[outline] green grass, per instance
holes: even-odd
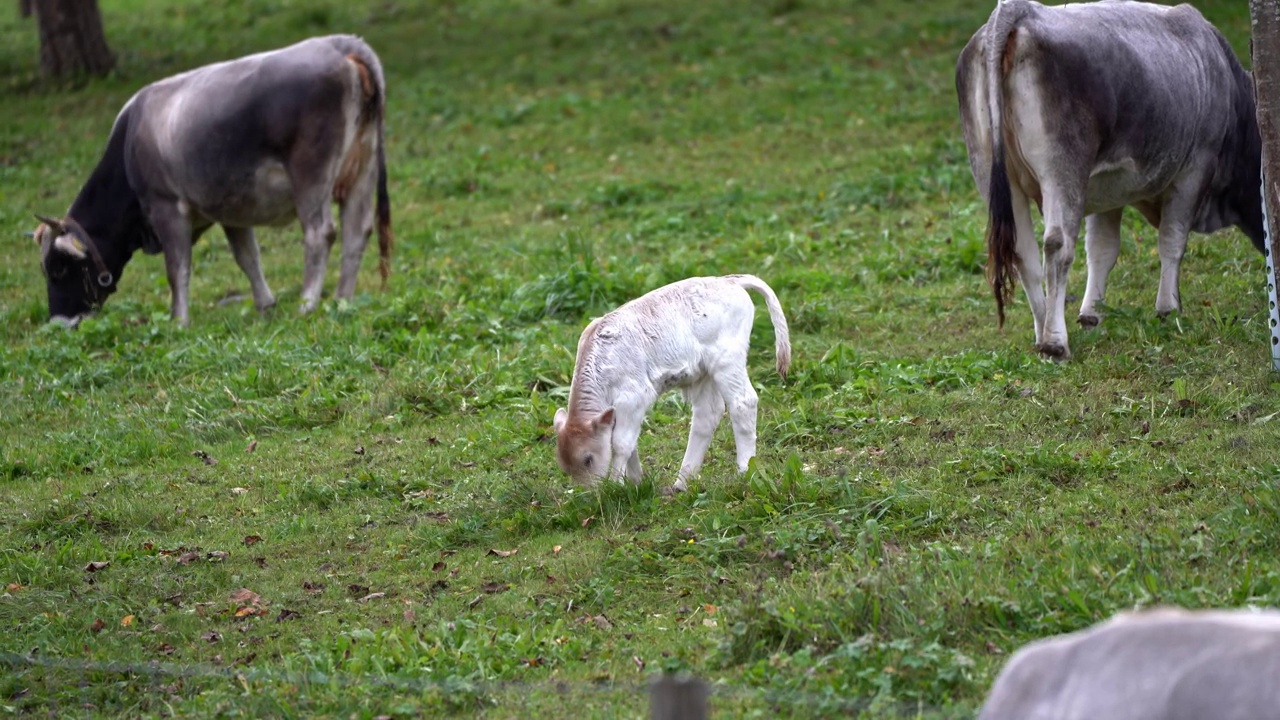
[[[35,77],[36,31],[8,2],[0,10],[0,374],[0,652],[18,665],[0,674],[0,711],[54,716],[365,717],[465,712],[494,717],[644,717],[644,679],[658,670],[688,670],[717,683],[716,716],[969,717],[1009,653],[1031,639],[1082,627],[1124,608],[1172,603],[1198,607],[1280,603],[1280,392],[1268,366],[1262,260],[1237,232],[1194,239],[1184,266],[1181,316],[1156,320],[1154,231],[1130,216],[1101,329],[1072,332],[1073,362],[1048,364],[1033,355],[1030,315],[1019,297],[1002,332],[982,276],[985,213],[970,180],[953,94],[954,57],[991,8],[957,0],[918,2],[587,0],[403,3],[116,0],[102,3],[108,36],[121,61],[112,78],[53,87]],[[261,233],[265,265],[282,307],[262,320],[247,300],[219,301],[248,287],[217,230],[196,246],[190,329],[172,326],[161,259],[137,256],[104,311],[73,332],[48,326],[30,213],[60,213],[93,167],[117,109],[141,84],[196,65],[339,30],[363,34],[381,54],[389,80],[388,154],[398,247],[389,291],[377,291],[376,259],[367,257],[357,299],[297,316],[302,254],[296,228]],[[747,476],[734,475],[731,434],[723,428],[691,493],[666,498],[687,435],[688,409],[673,395],[652,409],[640,447],[650,476],[640,487],[575,488],[556,470],[550,419],[567,394],[577,336],[591,317],[669,280],[732,271],[761,274],[777,291],[792,323],[796,361],[786,384],[772,372],[771,328],[761,310],[749,363],[760,393],[760,456]],[[1246,53],[1249,15],[1243,3],[1215,0],[1200,7]],[[1083,250],[1071,286],[1083,290]]]

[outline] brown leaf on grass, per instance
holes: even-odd
[[[523,666],[533,668],[544,666],[545,660],[543,657],[535,657],[533,658],[526,658],[521,661]]]
[[[581,527],[585,528],[595,519],[594,516],[589,516],[581,521]]]
[[[365,455],[365,449],[363,445],[358,445],[353,449],[353,453],[357,455]]]
[[[241,496],[246,494],[250,491],[246,488],[242,487],[233,487],[230,492],[234,495]]]
[[[247,605],[238,607],[234,613],[234,617],[239,618],[261,615],[265,614],[266,610],[258,605]]]
[[[480,589],[487,594],[494,594],[504,592],[509,589],[509,585],[502,582],[492,582],[481,585]]]
[[[255,440],[251,440],[245,449],[245,453],[252,453],[256,450],[258,443],[256,439]]]
[[[110,565],[110,561],[94,561],[88,563],[83,569],[84,572],[96,572],[106,568]]]
[[[348,585],[347,588],[348,592],[352,595],[359,596],[367,595],[369,592],[369,587],[353,583]]]
[[[416,619],[416,611],[412,607],[406,608],[403,612],[403,617],[406,623],[413,623]]]
[[[249,535],[244,537],[242,541],[244,545],[249,546],[263,541],[262,537],[258,535]]]
[[[105,628],[105,623],[99,618],[95,618],[94,622],[90,625],[90,631],[96,634]]]
[[[163,643],[158,646],[157,650],[160,654],[168,656],[173,654],[176,649],[173,645],[167,643]]]
[[[470,468],[474,467],[478,464],[473,461],[464,462],[460,463],[460,467],[466,468]]]
[[[556,545],[552,547],[553,553],[553,555],[558,555],[562,548],[562,546],[560,545]]]
[[[221,634],[215,630],[211,630],[199,636],[203,640],[210,644],[214,644],[220,642],[222,638]]]
[[[234,664],[237,665],[246,666],[252,662],[256,659],[256,653],[250,653],[247,655],[237,659]]]
[[[487,554],[505,558],[518,554],[518,549],[519,548],[507,551],[494,549],[490,549]]]
[[[551,575],[547,575],[546,580],[547,584],[553,584],[557,581],[556,577]]]
[[[209,551],[206,556],[207,559],[212,562],[221,562],[227,560],[229,557],[229,553],[225,551]]]
[[[135,617],[133,614],[125,615],[121,620],[120,625],[123,627],[130,627],[134,623]]]
[[[9,583],[7,586],[7,590],[10,592],[16,592],[24,589],[24,586],[18,583]]]
[[[295,611],[287,609],[282,609],[276,618],[276,622],[283,622],[289,620],[297,619],[301,617],[301,614]]]
[[[256,557],[252,560],[261,568],[267,568],[267,562],[265,557]]]
[[[447,523],[451,521],[447,513],[440,511],[430,512],[424,513],[424,516],[429,519],[433,520],[437,522]]]
[[[477,595],[474,599],[469,602],[467,606],[469,609],[473,609],[480,604],[484,597],[482,593],[481,595]]]
[[[302,586],[305,591],[312,594],[318,594],[322,593],[325,586],[321,583],[313,583],[305,580]]]
[[[602,630],[608,630],[613,628],[613,625],[606,616],[602,615],[597,615],[591,618],[592,622],[596,625],[596,627]]]
[[[181,607],[181,601],[183,597],[183,593],[175,593],[175,594],[165,597],[163,601],[176,607]]]
[[[150,551],[154,549],[154,544],[148,541],[142,543],[142,548],[147,551]]]
[[[645,661],[638,656],[633,656],[632,660],[635,664],[638,672],[644,672],[646,665]]]
[[[454,555],[458,551],[449,549],[445,549],[440,551],[440,557],[448,557]]]
[[[359,599],[358,602],[364,603],[372,600],[386,598],[386,592],[373,592],[375,593],[370,593]]]
[[[194,552],[186,552],[178,557],[177,562],[181,565],[187,565],[199,559],[198,553]]]
[[[261,599],[260,595],[246,588],[241,588],[231,593],[229,599],[234,602],[242,604],[252,604],[256,605],[261,604]]]
[[[191,455],[198,458],[206,465],[211,466],[217,464],[217,460],[211,456],[206,452],[202,450],[196,450],[191,452]]]
[[[432,565],[431,570],[433,572],[440,572],[446,569],[447,565],[442,561],[437,561]]]

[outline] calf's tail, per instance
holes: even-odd
[[[785,380],[791,360],[791,347],[789,339],[789,327],[778,298],[770,286],[758,277],[751,275],[733,275],[728,278],[739,286],[758,293],[764,298],[769,316],[774,329],[776,365],[779,375]]]
[[[1016,24],[1030,12],[1031,8],[1026,0],[1001,0],[988,21],[985,48],[987,80],[986,84],[991,133],[992,157],[988,197],[989,222],[986,236],[988,255],[986,274],[996,300],[999,326],[1003,327],[1005,319],[1005,305],[1012,301],[1012,296],[1017,280],[1017,236],[1010,182],[1006,166],[1002,127],[1003,113],[1003,75],[1016,33]]]
[[[355,35],[334,36],[331,41],[337,44],[359,68],[366,97],[362,122],[373,122],[376,127],[376,156],[377,168],[375,213],[380,259],[379,268],[384,290],[389,277],[391,257],[394,244],[389,196],[387,188],[387,177],[385,153],[385,119],[386,83],[380,59],[368,44]]]

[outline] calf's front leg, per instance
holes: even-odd
[[[674,491],[682,492],[687,490],[687,480],[699,472],[716,429],[725,411],[725,402],[716,389],[714,383],[708,380],[693,387],[689,394],[693,407],[688,444],[677,479],[673,486]]]

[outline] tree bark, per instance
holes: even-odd
[[[1262,141],[1262,184],[1264,209],[1267,217],[1267,245],[1265,249],[1269,300],[1273,370],[1280,371],[1280,309],[1277,302],[1277,290],[1280,285],[1280,182],[1280,0],[1251,0],[1252,38],[1252,64],[1258,123]]]
[[[81,74],[104,75],[113,67],[115,59],[106,41],[97,0],[29,0],[36,14],[40,38],[40,64],[43,74],[52,77],[67,77]]]

